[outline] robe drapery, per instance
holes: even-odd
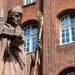
[[[5,28],[3,28],[3,31],[0,35],[0,75],[25,75],[25,69],[24,71],[25,67],[25,53],[24,55],[22,44],[23,44],[22,35],[18,36],[20,35],[15,35],[19,32],[21,32],[20,27],[19,25],[18,29],[19,28],[18,32],[16,32],[17,29],[10,26],[12,25],[5,24],[4,26]],[[6,31],[7,29],[9,31]],[[6,28],[6,30],[4,29]]]

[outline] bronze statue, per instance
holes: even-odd
[[[24,74],[25,70],[24,72],[25,64],[25,57],[24,53],[22,49],[23,49],[22,45],[23,43],[22,30],[20,26],[21,25],[22,17],[23,13],[22,15],[22,9],[18,6],[14,8],[13,8],[8,11],[8,17],[6,23],[2,23],[2,25],[0,25],[0,30],[1,28],[0,33],[0,66],[1,64],[0,69],[0,74],[3,75],[26,75]]]

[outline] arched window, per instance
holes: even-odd
[[[69,72],[71,73],[67,73],[66,75],[75,75],[75,72]]]
[[[60,18],[60,26],[61,24],[60,28],[61,26],[60,30],[61,28],[60,33],[60,37],[61,35],[60,40],[61,44],[66,44],[71,43],[75,41],[75,13],[72,13],[65,15]]]
[[[24,28],[24,49],[27,53],[32,52],[34,52],[36,50],[37,46],[37,42],[38,34],[38,30],[36,26],[37,25],[30,25]]]
[[[75,75],[75,67],[70,67],[66,69],[65,69],[58,74],[59,75]]]

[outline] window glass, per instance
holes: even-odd
[[[70,15],[71,25],[74,24],[75,24],[75,14],[72,14]]]
[[[66,38],[66,43],[70,41],[69,38]]]
[[[61,21],[61,26],[65,26],[68,25],[69,21],[68,23],[68,16],[66,16],[62,18]]]
[[[27,27],[24,31],[24,35],[27,35],[25,36],[30,35],[30,27]]]
[[[75,26],[71,27],[72,39],[72,41],[75,41],[75,27],[73,27]]]
[[[29,51],[30,43],[29,44],[30,40],[29,38],[26,38],[24,44],[24,49],[25,51]]]
[[[34,37],[32,37],[32,50],[35,51],[37,47],[37,38],[36,40],[37,36]]]
[[[66,43],[70,41],[69,38],[69,28],[63,28],[62,31],[62,43]]]
[[[24,42],[25,40],[24,44],[24,48],[26,52],[34,52],[36,50],[37,46],[37,42],[38,34],[38,30],[36,26],[34,25],[33,25],[26,27],[24,30]]]
[[[60,19],[61,23],[60,21],[61,27],[60,25],[61,29],[60,27],[61,30],[60,34],[61,36],[60,41],[61,39],[61,44],[65,44],[70,43],[75,41],[75,13],[70,13],[72,14],[68,14],[60,18],[62,19]]]
[[[62,43],[65,43],[65,39],[66,38],[62,39]]]
[[[36,26],[34,25],[32,26],[31,27],[31,32],[32,30],[31,35],[37,35],[37,33],[38,31]]]
[[[35,2],[35,0],[24,0],[24,5],[27,5]]]

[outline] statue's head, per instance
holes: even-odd
[[[22,20],[22,8],[19,6],[17,6],[13,8],[8,11],[8,16],[7,23],[10,23],[14,25],[20,25]]]

